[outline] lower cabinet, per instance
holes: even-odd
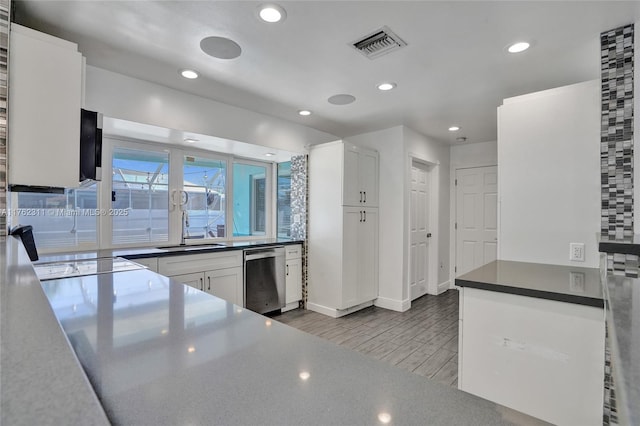
[[[302,300],[302,245],[291,245],[285,247],[285,269],[285,308],[282,309],[283,312],[294,309],[299,308],[299,301]]]
[[[205,272],[204,291],[226,300],[239,306],[244,306],[243,281],[243,267],[237,267]]]
[[[197,289],[216,296],[240,306],[244,306],[244,286],[242,262],[243,262],[242,251],[226,252],[162,257],[158,259],[158,272]]]

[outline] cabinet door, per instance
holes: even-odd
[[[11,24],[9,73],[12,79],[9,88],[9,123],[10,131],[8,145],[11,152],[9,159],[9,184],[74,188],[79,186],[80,117],[82,74],[82,56],[77,50],[77,45],[16,24]]]
[[[343,180],[343,205],[348,206],[358,206],[361,204],[362,196],[358,176],[358,172],[359,154],[360,148],[350,144],[345,144],[344,149]]]
[[[357,288],[358,304],[376,299],[378,295],[378,209],[376,208],[363,209],[363,222],[359,223],[358,232],[358,275]]]
[[[361,149],[358,158],[358,178],[360,190],[363,192],[363,199],[362,206],[367,207],[378,207],[378,154],[376,151]]]
[[[359,303],[358,290],[359,271],[358,262],[360,246],[359,241],[359,236],[363,218],[363,209],[358,207],[345,207],[343,214],[343,251],[342,290],[342,300],[337,309],[345,309]]]
[[[243,271],[242,267],[237,267],[231,268],[205,272],[205,286],[204,291],[239,306],[244,306],[243,299]]]
[[[286,296],[285,301],[287,304],[298,301],[302,299],[302,261],[301,257],[296,259],[290,259],[286,261],[286,287],[285,294]]]
[[[186,274],[170,276],[173,279],[182,283],[190,286],[199,290],[204,290],[204,273],[189,273],[191,274]]]

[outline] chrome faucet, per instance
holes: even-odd
[[[189,221],[188,214],[186,210],[182,210],[182,221],[181,240],[180,245],[182,246],[186,245],[185,239],[189,237],[189,233],[188,229],[189,225]]]

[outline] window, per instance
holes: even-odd
[[[277,237],[282,238],[290,238],[291,234],[291,162],[278,163],[277,192]]]
[[[16,219],[19,224],[33,226],[34,239],[38,250],[71,248],[85,246],[94,248],[97,244],[97,219],[99,215],[97,208],[97,187],[95,183],[83,188],[65,190],[64,194],[38,193],[17,193],[17,200]]]
[[[144,150],[127,149],[116,147],[113,152],[112,163],[112,232],[113,244],[125,244],[151,242],[164,242],[169,240],[168,181],[169,153]]]
[[[185,235],[192,238],[220,238],[225,237],[226,217],[226,202],[225,198],[226,188],[226,161],[186,155],[183,161],[183,189],[188,195],[188,201],[186,205],[188,216],[188,225],[185,230]]]
[[[268,209],[267,204],[268,197],[267,178],[267,167],[253,163],[236,162],[233,166],[233,236],[241,237],[246,236],[266,235],[267,231],[267,213]]]

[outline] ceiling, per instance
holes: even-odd
[[[505,98],[592,79],[599,78],[599,33],[640,20],[640,2],[590,1],[468,1],[281,1],[288,17],[281,23],[269,24],[257,19],[257,8],[262,2],[240,1],[15,1],[14,6],[16,22],[78,43],[89,64],[316,128],[341,138],[402,124],[439,141],[455,143],[456,137],[465,136],[468,143],[496,140],[496,109]],[[407,47],[370,61],[348,44],[378,29],[385,24],[407,43]],[[199,49],[200,39],[211,36],[229,37],[242,47],[241,57],[228,60],[212,58]],[[345,93],[357,97],[351,105],[333,105],[326,102],[330,96]],[[532,48],[520,54],[508,54],[505,47],[520,40],[530,41]],[[188,81],[177,73],[182,68],[196,69],[202,77]],[[375,87],[382,81],[396,82],[398,88],[383,93]],[[313,115],[303,118],[296,113],[301,109],[311,109]],[[462,128],[456,133],[447,130],[452,124]]]

